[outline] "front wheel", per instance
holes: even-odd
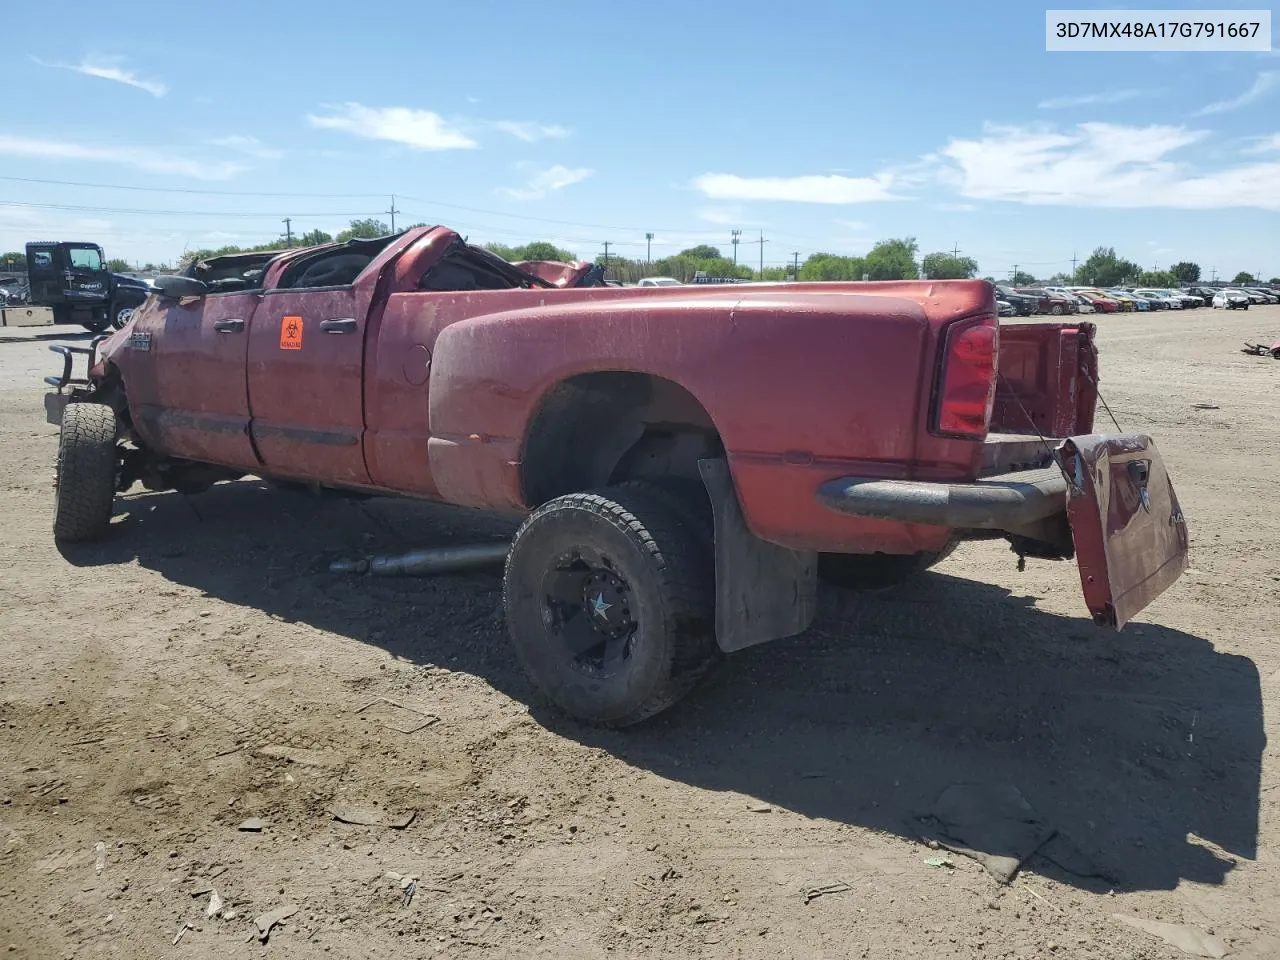
[[[77,542],[96,539],[105,534],[109,524],[118,477],[119,461],[116,444],[117,424],[114,412],[109,406],[95,403],[71,403],[64,410],[56,465],[53,531],[56,541]]]
[[[1060,316],[1063,312],[1063,308],[1061,304],[1056,303],[1051,305],[1050,310],[1050,314],[1054,316]]]
[[[116,304],[112,304],[110,312],[111,316],[111,326],[116,330],[122,329],[131,319],[135,311],[136,307],[132,305]]]
[[[657,714],[683,697],[719,658],[714,636],[714,568],[696,531],[673,508],[669,497],[634,485],[562,496],[539,507],[522,524],[509,551],[504,578],[504,602],[509,633],[517,656],[534,684],[555,705],[578,720],[615,727],[629,726]]]

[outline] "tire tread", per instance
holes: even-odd
[[[71,403],[64,410],[58,453],[53,532],[56,540],[63,542],[80,542],[100,538],[106,531],[110,520],[116,485],[116,446],[117,424],[114,412],[108,405],[93,403]]]

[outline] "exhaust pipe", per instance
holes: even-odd
[[[427,576],[486,568],[504,563],[510,547],[510,542],[486,542],[482,543],[430,548],[422,548],[395,555],[383,555],[357,560],[340,560],[330,563],[329,570],[333,573],[369,574],[379,576]]]

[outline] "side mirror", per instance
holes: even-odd
[[[205,283],[193,278],[174,275],[165,275],[153,279],[151,283],[155,291],[161,298],[178,300],[192,298],[202,298],[207,295],[208,289]]]

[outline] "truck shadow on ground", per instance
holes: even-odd
[[[1094,869],[1070,872],[1034,859],[1027,866],[1085,889],[1173,889],[1181,880],[1220,884],[1237,859],[1256,857],[1261,760],[1265,745],[1259,674],[1249,658],[1219,653],[1203,638],[1160,626],[1136,623],[1117,636],[1081,618],[1056,617],[1002,588],[932,572],[887,594],[825,593],[818,620],[805,635],[737,653],[687,702],[640,728],[608,732],[573,723],[535,704],[533,716],[555,733],[604,749],[628,765],[704,789],[743,794],[801,814],[912,837],[944,787],[960,782],[1013,784],[1048,823],[1066,835]],[[330,559],[510,536],[515,522],[462,510],[388,499],[352,503],[272,490],[255,481],[241,481],[187,499],[175,494],[142,494],[120,499],[114,532],[104,543],[63,550],[70,563],[83,567],[132,561],[220,599],[379,646],[408,661],[467,671],[521,702],[534,696],[508,648],[501,616],[501,582],[496,572],[411,580],[358,578],[327,573]]]

